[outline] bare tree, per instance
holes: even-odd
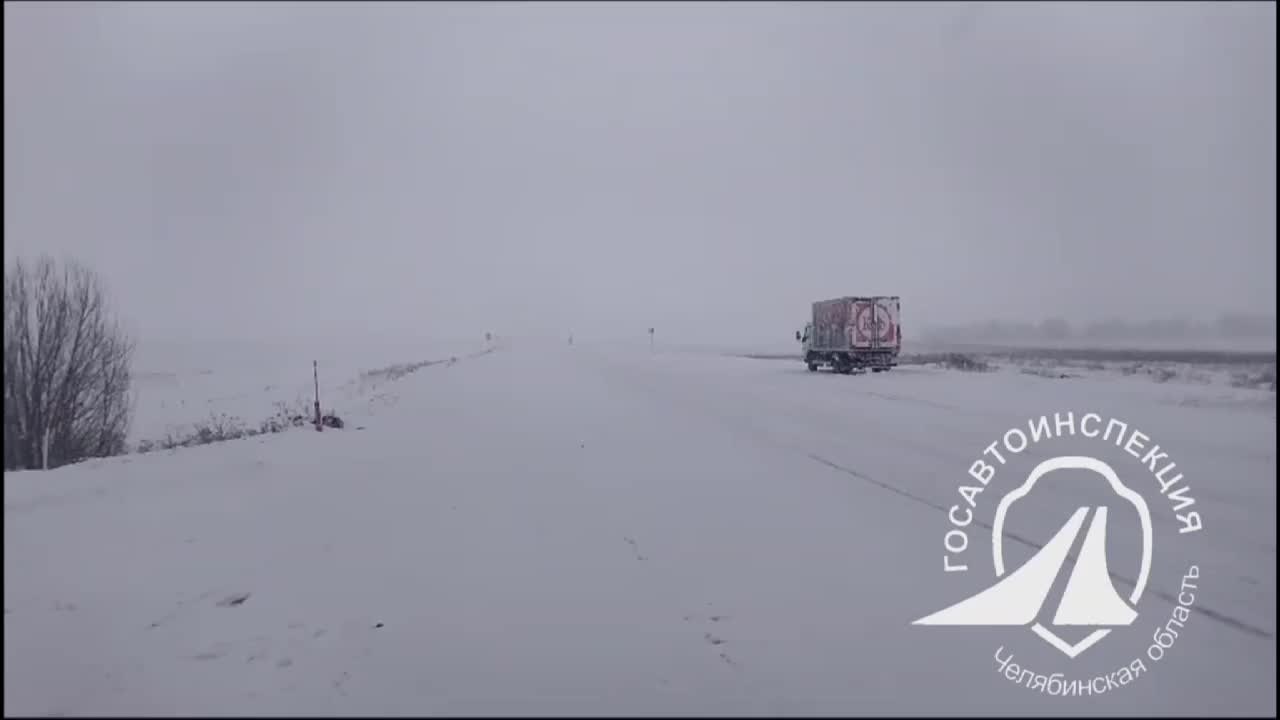
[[[77,262],[60,263],[43,256],[32,266],[19,261],[6,268],[4,294],[4,469],[54,467],[88,458],[124,453],[132,408],[130,400],[130,368],[134,344],[108,309],[104,285],[95,273]]]

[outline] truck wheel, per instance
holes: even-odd
[[[816,372],[818,369],[818,364],[810,362],[807,366],[809,372]]]

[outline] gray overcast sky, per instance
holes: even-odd
[[[738,341],[790,337],[815,299],[848,294],[901,294],[906,327],[987,319],[1212,316],[1225,311],[1274,312],[1276,300],[1276,15],[1274,3],[858,4],[150,3],[4,3],[5,256],[51,253],[82,258],[106,275],[125,317],[143,335],[243,337],[409,332],[440,337],[532,332],[628,335],[654,324],[670,338]]]

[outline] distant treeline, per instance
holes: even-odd
[[[990,321],[962,326],[937,327],[926,330],[927,339],[941,341],[994,341],[1133,340],[1170,341],[1210,337],[1225,339],[1264,339],[1276,337],[1277,321],[1275,316],[1253,315],[1229,313],[1220,315],[1213,323],[1184,319],[1167,319],[1136,322],[1111,319],[1076,325],[1061,317],[1048,318],[1038,323]]]

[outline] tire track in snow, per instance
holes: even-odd
[[[732,431],[741,432],[784,451],[801,454],[816,462],[945,514],[948,507],[907,490],[832,461],[809,450],[804,442],[788,442],[777,437],[766,428],[753,423],[750,417],[744,417],[733,414],[730,406],[720,406],[716,409],[691,403],[689,395],[676,392],[650,375],[641,375],[632,367],[624,368],[614,364],[613,369],[622,371],[631,382],[644,386],[654,394],[666,394],[672,402],[686,410],[716,418]],[[1198,605],[1205,617],[1251,636],[1273,640],[1274,632],[1257,626],[1227,613],[1202,605]],[[1004,537],[1034,550],[1042,549],[1043,545],[1005,530]],[[742,399],[725,394],[723,389],[702,384],[697,386],[698,390],[725,400]],[[1177,604],[1176,596],[1156,589],[1148,589],[1149,593],[1173,605]],[[877,399],[888,402],[912,402],[918,399],[905,396],[895,397],[882,394]],[[1132,579],[1110,571],[1111,578],[1123,585],[1132,587],[1137,583]],[[993,532],[993,526],[975,518],[973,524]],[[898,437],[891,440],[910,447],[914,446],[908,439]],[[781,413],[801,422],[791,407]],[[867,394],[866,390],[857,394]]]
[[[779,438],[767,428],[754,423],[751,417],[733,413],[733,406],[725,403],[743,400],[743,394],[733,394],[720,387],[703,384],[693,386],[700,392],[726,402],[709,405],[692,403],[690,393],[682,393],[652,374],[642,374],[636,366],[626,365],[601,357],[608,369],[631,383],[645,388],[652,397],[662,397],[675,406],[687,411],[716,419],[732,431],[742,433],[785,452],[795,453],[833,469],[937,511],[945,515],[949,508],[912,492],[832,461],[809,450],[803,441],[790,441]],[[1204,616],[1218,623],[1254,637],[1273,639],[1274,633],[1227,613],[1202,605],[1197,605]],[[1005,530],[1003,537],[1034,550],[1042,549],[1043,545]],[[1150,588],[1149,593],[1173,605],[1177,604],[1176,595]],[[1132,588],[1137,583],[1132,579],[1109,571],[1112,580]],[[795,408],[788,408],[780,413],[801,423]],[[893,441],[912,448],[915,444],[905,438],[885,436]],[[993,526],[974,517],[973,524],[994,532]],[[897,398],[879,397],[883,401],[894,402]]]

